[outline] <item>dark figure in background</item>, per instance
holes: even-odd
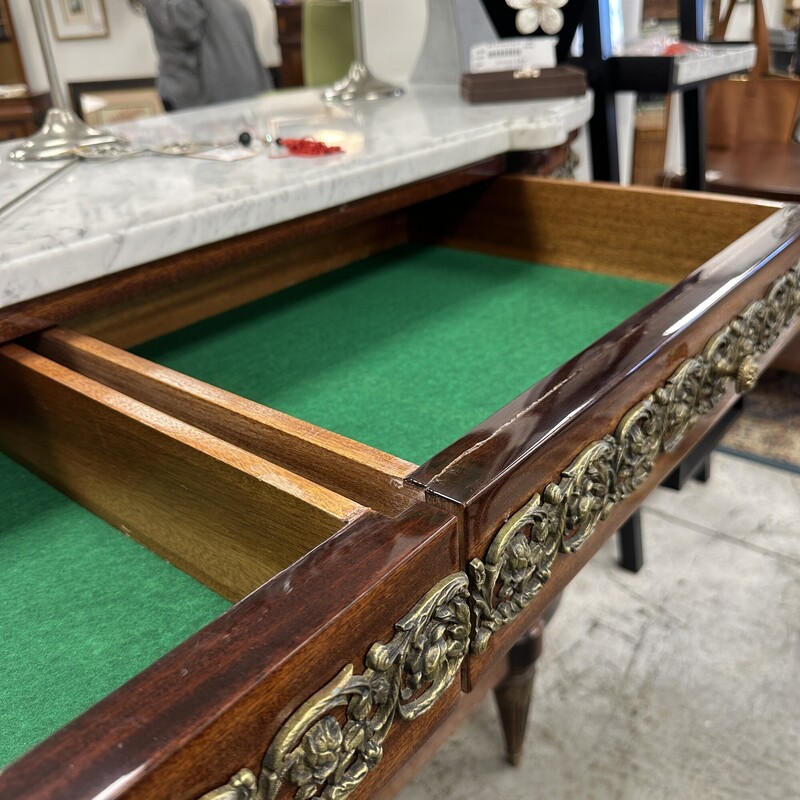
[[[270,76],[262,64],[256,51],[252,21],[246,8],[237,0],[131,0],[134,6],[146,11],[159,57],[158,89],[167,110],[179,109],[253,96],[272,88]]]

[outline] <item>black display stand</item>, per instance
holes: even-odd
[[[676,83],[675,56],[615,56],[612,49],[611,21],[608,0],[571,0],[564,8],[565,24],[559,36],[557,55],[558,63],[573,63],[586,69],[589,83],[595,94],[595,112],[590,123],[592,156],[595,179],[618,182],[620,178],[615,101],[615,93],[622,91],[662,94],[680,92],[682,96],[686,170],[684,188],[699,190],[705,188],[705,84],[734,73],[726,73],[692,83]],[[702,43],[709,46],[730,47],[722,43],[717,45],[706,43],[703,30],[704,0],[679,0],[680,39],[686,42]],[[579,25],[583,25],[583,55],[579,58],[572,58],[569,53]]]
[[[699,190],[705,188],[706,129],[705,124],[705,84],[745,70],[747,58],[719,59],[720,55],[734,52],[737,46],[729,42],[708,43],[704,35],[704,0],[678,0],[679,36],[686,43],[702,43],[711,52],[687,58],[696,59],[695,67],[706,67],[689,71],[705,77],[689,81],[679,68],[681,56],[615,55],[609,0],[570,0],[562,9],[564,24],[558,35],[556,53],[558,64],[571,63],[586,70],[589,85],[594,92],[595,111],[590,123],[592,159],[595,179],[619,182],[620,176],[615,99],[616,92],[629,91],[651,94],[680,93],[682,100],[686,169],[684,188]],[[499,39],[518,36],[515,23],[516,13],[504,0],[471,0],[482,5],[487,23]],[[576,32],[583,26],[583,55],[577,59],[570,55]],[[540,29],[531,36],[545,35]],[[452,0],[458,5],[468,0]],[[731,62],[744,66],[730,67]]]

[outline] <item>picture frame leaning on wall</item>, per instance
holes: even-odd
[[[129,121],[140,117],[157,115],[164,113],[164,108],[155,86],[155,79],[151,77],[141,78],[69,83],[69,92],[72,105],[76,113],[88,124],[101,126]]]

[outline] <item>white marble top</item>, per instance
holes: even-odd
[[[327,108],[313,90],[277,92],[256,101],[239,102],[137,121],[118,128],[136,144],[162,144],[189,139],[218,142],[231,141],[245,128],[286,137],[310,135],[344,148],[345,154],[314,159],[269,157],[266,147],[256,157],[231,163],[149,155],[102,164],[81,163],[0,219],[0,308],[183,251],[292,219],[444,172],[511,150],[545,149],[565,142],[569,132],[587,123],[592,111],[592,95],[515,104],[468,105],[459,98],[457,87],[417,87],[400,99],[346,108]],[[6,158],[11,145],[0,146],[0,207],[44,177],[58,164],[15,164]]]

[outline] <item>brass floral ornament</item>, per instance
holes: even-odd
[[[536,493],[529,503],[522,507],[500,530],[491,545],[484,561],[475,558],[470,564],[471,578],[471,594],[475,616],[472,649],[475,653],[485,652],[491,634],[516,617],[532,600],[550,576],[550,570],[561,544],[558,533],[560,529],[559,509],[552,503],[542,504],[540,495]]]
[[[712,410],[726,393],[733,379],[737,393],[751,390],[758,376],[757,357],[766,352],[800,312],[800,263],[773,284],[765,299],[753,302],[730,323],[711,338],[700,355],[685,360],[664,385],[638,403],[623,417],[614,433],[589,445],[562,473],[559,483],[552,483],[526,503],[499,529],[484,559],[473,559],[469,566],[471,579],[470,592],[474,611],[472,649],[477,654],[484,652],[493,633],[516,617],[531,602],[549,578],[557,552],[576,552],[616,504],[631,495],[651,473],[658,454],[673,449],[700,418]]]
[[[425,714],[439,699],[456,678],[469,646],[470,624],[467,575],[460,571],[440,581],[395,627],[396,633],[390,642],[373,644],[366,656],[366,668],[362,675],[356,675],[352,664],[345,666],[334,679],[306,701],[283,725],[266,751],[258,777],[250,770],[240,770],[226,785],[204,795],[200,800],[275,800],[283,786],[293,787],[295,800],[306,800],[317,797],[327,800],[341,800],[349,795],[379,763],[383,754],[383,745],[397,713],[403,719],[412,720]]]
[[[506,0],[506,4],[511,8],[517,10],[515,25],[520,34],[527,35],[533,33],[540,27],[546,33],[552,35],[560,32],[564,24],[564,16],[561,10],[569,0]]]
[[[630,409],[613,432],[588,445],[554,481],[536,494],[501,526],[484,557],[469,562],[469,577],[461,571],[438,582],[395,627],[395,634],[389,643],[373,643],[366,656],[364,673],[356,675],[352,663],[344,667],[334,679],[307,700],[280,728],[263,757],[259,774],[243,768],[224,785],[204,795],[200,800],[275,800],[287,792],[296,800],[342,800],[348,797],[381,761],[383,746],[396,716],[411,721],[425,714],[455,681],[468,648],[479,654],[485,651],[493,633],[518,616],[549,580],[557,554],[577,551],[618,503],[634,493],[651,474],[658,455],[674,448],[701,417],[711,411],[734,383],[737,393],[751,389],[758,376],[758,357],[767,351],[800,313],[800,263],[773,284],[766,297],[751,304],[709,340],[701,354],[684,360],[664,384]]]

